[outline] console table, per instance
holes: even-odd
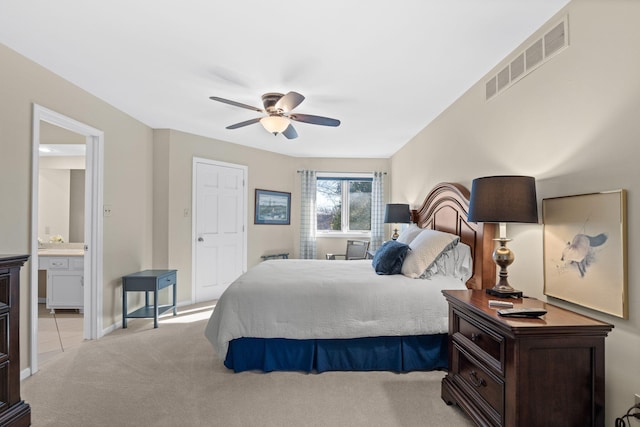
[[[490,307],[488,301],[495,298],[480,290],[448,290],[442,291],[449,304],[449,370],[442,382],[442,399],[448,404],[458,404],[478,425],[527,427],[556,425],[604,427],[605,337],[614,326],[532,298],[512,300],[514,307],[544,308],[548,312],[542,317],[529,319],[500,317],[497,313],[498,307]]]
[[[154,318],[154,328],[158,328],[158,316],[168,310],[173,309],[173,315],[177,316],[176,301],[176,280],[177,270],[163,270],[154,269],[143,271],[128,275],[122,277],[123,289],[123,302],[122,306],[123,314],[123,328],[127,328],[127,318]],[[128,314],[127,301],[127,292],[145,292],[145,304],[146,305]],[[158,305],[158,291],[172,285],[172,303],[165,305]],[[150,304],[149,297],[150,293],[153,293],[153,304]]]

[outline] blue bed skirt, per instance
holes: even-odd
[[[348,339],[317,339],[301,340],[274,338],[243,338],[235,339],[230,342],[224,365],[236,372],[251,370],[258,370],[266,372],[277,371],[302,371],[306,372],[343,371],[394,371],[398,372],[446,369],[448,364],[448,334],[443,334],[396,337],[379,337]]]

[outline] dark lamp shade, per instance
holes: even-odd
[[[408,204],[387,204],[385,212],[384,223],[410,223],[411,219],[410,208]]]
[[[520,176],[493,176],[474,179],[472,185],[468,218],[469,222],[504,223],[508,222],[525,223],[538,223],[538,217],[535,181],[534,177]]]

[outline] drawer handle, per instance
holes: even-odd
[[[475,333],[475,332],[471,334],[471,339],[473,342],[477,342],[481,336],[481,334],[479,333]]]
[[[483,379],[478,377],[477,372],[475,371],[471,371],[469,375],[470,378],[474,386],[478,387],[482,387],[486,386],[486,381]]]

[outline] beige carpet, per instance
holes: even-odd
[[[289,372],[260,373],[256,372],[233,373],[224,367],[203,334],[211,308],[202,305],[180,309],[178,317],[162,317],[159,329],[154,329],[151,319],[130,319],[128,329],[120,329],[97,341],[86,342],[49,361],[38,373],[22,382],[22,398],[32,406],[32,421],[34,426],[325,426],[473,426],[459,408],[447,406],[439,397],[442,372],[416,372],[404,374],[385,372],[327,372],[320,374]]]

